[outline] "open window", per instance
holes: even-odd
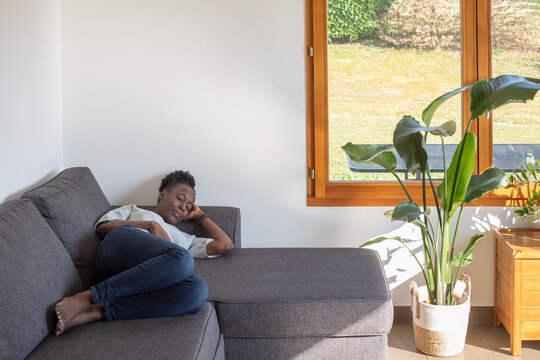
[[[399,185],[390,174],[374,167],[353,163],[340,148],[348,142],[367,144],[391,144],[394,125],[406,114],[420,119],[422,110],[434,99],[446,92],[487,77],[509,74],[538,77],[540,38],[540,11],[538,2],[491,0],[306,0],[307,15],[308,181],[308,204],[316,206],[392,205],[406,199]],[[533,103],[512,105],[495,112],[495,117],[483,118],[472,126],[478,140],[477,173],[494,165],[509,172],[527,161],[540,159],[540,100],[536,99]],[[433,126],[453,119],[460,125],[468,120],[469,95],[467,91],[461,99],[457,96],[438,110]],[[520,190],[506,189],[498,190],[477,201],[472,205],[517,205],[526,195],[527,187]],[[407,174],[403,167],[401,174],[403,181],[416,182],[415,174]],[[447,142],[451,147],[459,142],[461,131]],[[421,187],[412,183],[412,197],[420,195]],[[439,148],[437,142],[430,141],[428,147]],[[429,165],[436,175],[437,163]]]

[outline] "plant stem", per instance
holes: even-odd
[[[428,169],[427,173],[430,184],[432,191],[438,215],[439,224],[442,224],[442,220],[439,202],[438,203],[438,199],[431,175]]]
[[[410,195],[405,186],[397,174],[392,170],[391,172],[396,178],[400,184],[407,196],[409,200],[409,202],[413,203],[412,197]]]
[[[449,212],[448,207],[448,181],[447,174],[446,155],[445,148],[444,137],[441,136],[442,155],[444,176],[443,177],[443,182],[444,184],[442,201],[443,207],[443,217],[444,221],[441,227],[444,235],[444,229],[449,220],[448,217]],[[444,236],[441,236],[441,248],[442,248]]]
[[[407,249],[417,262],[421,270],[426,284],[429,284],[427,276],[423,266],[422,266],[420,262],[416,256],[404,242],[400,240],[397,240],[401,242],[401,244],[407,248]]]
[[[458,231],[461,215],[464,207],[464,203],[462,203],[459,214],[458,213],[458,218],[455,229],[451,252],[450,262],[452,262],[455,243],[457,236],[457,229]],[[449,280],[451,280],[450,284],[450,288],[448,296],[449,296],[451,301],[453,302],[452,298],[451,297],[451,293],[454,287],[456,282],[459,275],[460,270],[462,266],[463,260],[462,260],[453,277],[454,278]],[[449,274],[452,275],[452,273]]]
[[[427,228],[422,233],[423,244],[424,246],[424,251],[426,259],[426,265],[430,282],[426,284],[429,290],[430,296],[430,302],[433,297],[433,293],[435,285],[433,283],[433,267],[431,251],[430,246],[434,248],[433,239],[428,229],[429,224],[429,219],[426,213],[427,207],[425,188],[425,171],[423,171],[422,174],[423,203],[424,215],[424,222]]]
[[[443,230],[441,242],[440,265],[440,283],[441,289],[439,289],[437,299],[437,305],[444,305],[445,294],[442,294],[442,282],[446,282],[447,278],[448,263],[449,233],[450,221],[445,221],[443,225]]]
[[[455,228],[454,235],[452,243],[451,250],[450,261],[452,260],[454,251],[455,243],[457,237],[457,233],[459,228],[460,220],[464,206],[464,202],[462,202],[458,216],[457,222]]]

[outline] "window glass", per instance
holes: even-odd
[[[361,166],[360,172],[352,172],[341,146],[350,141],[357,144],[391,144],[395,125],[405,115],[411,115],[421,122],[421,111],[433,100],[444,93],[460,87],[461,82],[460,43],[460,0],[327,0],[328,38],[328,95],[329,181],[390,181],[396,179],[390,174],[379,171],[377,167]],[[432,122],[433,127],[449,120],[457,121],[458,129],[453,137],[444,139],[447,144],[458,144],[461,132],[461,101],[457,95],[439,108]],[[437,139],[432,137],[427,140],[431,151],[440,152]],[[440,160],[440,164],[430,164],[435,178],[442,178],[441,173],[435,172],[443,166]],[[413,180],[415,176],[407,175],[408,180]],[[447,157],[452,158],[450,148]],[[403,171],[400,176],[405,179]]]
[[[492,0],[491,4],[492,34],[492,75],[512,74],[539,78],[540,72],[540,0]],[[519,168],[520,164],[527,161],[532,162],[540,159],[540,96],[537,95],[534,101],[526,105],[520,104],[510,104],[500,109],[495,110],[493,114],[493,158],[494,166],[500,167],[508,171],[512,168]]]

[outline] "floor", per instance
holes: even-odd
[[[540,341],[522,341],[522,352],[521,356],[512,356],[510,352],[509,341],[510,337],[504,327],[496,327],[491,324],[487,323],[485,324],[470,324],[467,335],[464,351],[458,356],[445,358],[443,359],[491,360],[509,359],[518,360],[522,359],[529,360],[540,360]],[[425,355],[419,352],[415,346],[413,328],[411,324],[394,324],[388,339],[389,347],[388,356],[389,360],[411,360],[442,359]]]

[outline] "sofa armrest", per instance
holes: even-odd
[[[215,206],[200,206],[204,213],[208,215],[214,222],[220,226],[223,230],[232,240],[236,248],[241,248],[241,222],[240,209],[235,207]],[[177,226],[180,230],[198,237],[209,237],[209,235],[203,227],[194,220],[190,220],[179,223]],[[138,206],[141,208],[153,211],[156,206]]]

